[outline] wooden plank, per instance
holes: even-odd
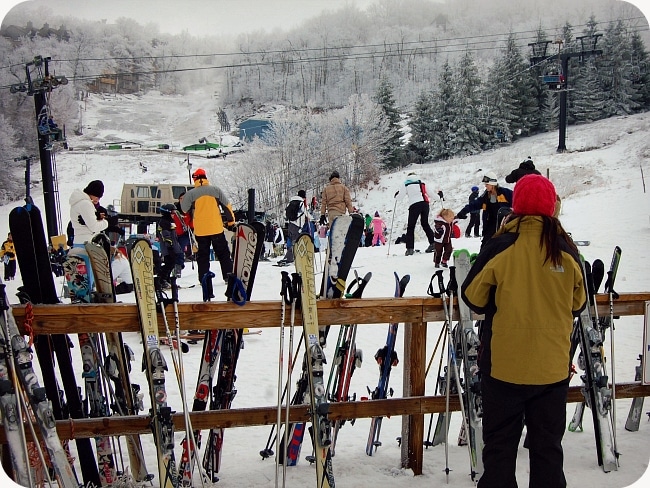
[[[418,414],[440,413],[445,411],[445,396],[423,396],[417,397],[331,403],[329,417],[333,420],[342,419],[365,418],[376,416],[391,417]],[[151,434],[149,416],[114,416],[108,417],[56,421],[58,435],[63,439],[115,435],[138,434]],[[194,428],[204,430],[214,427],[231,428],[275,424],[277,412],[276,405],[264,407],[244,408],[225,410],[197,412],[189,413]],[[617,398],[650,397],[650,385],[643,385],[639,382],[617,384],[616,389]],[[290,422],[296,422],[309,419],[308,405],[290,407]],[[568,403],[574,403],[583,400],[580,386],[569,387]],[[173,414],[175,429],[179,431],[184,429],[183,413]],[[450,401],[450,411],[459,411],[458,396],[451,396]],[[0,444],[6,444],[4,428],[0,426]]]
[[[350,299],[342,300],[318,300],[319,322],[324,325],[334,325],[344,323],[373,324],[384,324],[392,321],[416,323],[445,321],[440,299],[429,297],[408,297],[399,299],[391,298]],[[85,332],[138,332],[139,328],[135,304],[116,304],[56,305],[33,305],[34,318],[32,325],[35,334],[59,334],[77,332],[79,324],[83,323]],[[277,327],[280,322],[280,307],[278,301],[250,301],[242,308],[230,302],[201,302],[179,303],[180,322],[182,330],[197,329],[242,328],[255,324],[255,328]],[[619,299],[614,302],[614,313],[618,316],[643,315],[645,302],[650,300],[650,293],[621,293]],[[25,331],[23,324],[25,313],[25,305],[13,305],[12,309],[18,325]],[[609,314],[608,295],[600,294],[597,298],[599,315]],[[301,318],[296,316],[296,325],[301,325]]]

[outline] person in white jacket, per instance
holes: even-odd
[[[85,242],[91,241],[93,236],[103,231],[111,225],[117,225],[117,216],[107,216],[96,208],[99,204],[100,199],[104,193],[104,186],[101,180],[93,180],[82,190],[74,190],[69,198],[70,210],[70,220],[74,231],[73,250],[69,251],[69,255],[76,255],[85,261],[87,273],[87,285],[81,288],[87,287],[86,293],[71,298],[86,301],[90,299],[90,293],[93,288],[94,280],[88,256],[83,250]],[[73,278],[78,281],[78,277],[73,276],[66,272],[66,278],[69,282]],[[78,289],[78,284],[70,289]],[[74,248],[82,248],[78,251],[74,251]]]
[[[74,234],[73,247],[83,247],[86,241],[91,241],[94,235],[106,229],[109,225],[110,218],[103,214],[98,214],[96,208],[104,192],[104,184],[99,180],[93,180],[82,190],[74,190],[69,199],[70,209],[70,219],[72,223]]]
[[[401,198],[408,198],[409,210],[405,243],[407,248],[405,255],[409,256],[414,253],[414,232],[418,218],[427,238],[429,245],[425,252],[433,252],[435,247],[434,237],[434,233],[428,221],[429,209],[429,197],[426,188],[425,183],[419,179],[415,172],[410,172],[404,183],[405,188]]]

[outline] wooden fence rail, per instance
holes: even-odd
[[[330,405],[329,416],[332,420],[381,416],[402,416],[402,465],[413,470],[414,474],[422,474],[424,422],[425,414],[445,411],[445,399],[441,396],[425,396],[426,336],[427,322],[444,322],[444,313],[440,299],[425,297],[407,297],[403,298],[374,298],[318,301],[318,317],[321,325],[334,325],[344,323],[371,324],[404,323],[404,389],[402,398],[334,403]],[[29,324],[25,324],[25,306],[13,306],[13,313],[23,333],[44,334],[78,333],[83,323],[83,332],[139,332],[137,309],[133,304],[89,304],[85,305],[33,305],[33,318]],[[199,329],[245,328],[252,324],[259,328],[277,327],[281,322],[279,301],[248,302],[244,307],[222,302],[192,303],[178,303],[182,330]],[[146,416],[113,417],[57,421],[57,430],[62,439],[103,435],[143,434],[150,432],[150,419]],[[276,406],[258,407],[191,413],[192,425],[197,429],[240,427],[274,424],[277,412]],[[650,293],[623,293],[614,303],[614,315],[619,316],[644,315],[646,301],[650,301]],[[617,398],[625,398],[650,396],[650,386],[637,383],[616,384]],[[291,406],[290,419],[295,422],[309,419],[307,406]],[[600,316],[610,313],[608,295],[597,295],[597,305]],[[568,402],[583,401],[579,387],[570,387]],[[181,431],[184,427],[183,415],[179,413],[174,416],[174,425]],[[458,399],[451,399],[451,410],[459,410]],[[0,443],[6,443],[4,429],[0,428]],[[301,323],[298,313],[296,325]]]

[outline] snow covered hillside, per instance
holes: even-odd
[[[567,153],[557,154],[557,132],[542,134],[482,155],[408,168],[382,177],[376,186],[356,192],[355,199],[363,214],[378,211],[392,229],[392,246],[359,249],[354,266],[358,274],[374,273],[364,297],[391,297],[394,290],[393,272],[412,275],[404,296],[424,296],[433,271],[432,254],[404,256],[405,246],[393,243],[405,230],[407,213],[404,202],[392,198],[409,171],[417,171],[433,195],[442,189],[446,206],[458,211],[466,202],[472,185],[479,185],[484,171],[494,171],[501,180],[527,156],[553,181],[563,201],[561,221],[575,239],[590,240],[591,246],[580,248],[588,261],[600,258],[608,265],[615,244],[623,250],[616,286],[617,292],[650,292],[648,245],[650,238],[650,199],[641,174],[650,175],[650,114],[640,114],[567,129]],[[128,140],[147,144],[168,143],[178,147],[195,142],[202,137],[219,137],[208,129],[216,125],[203,93],[182,97],[165,97],[155,93],[140,97],[90,97],[84,117],[84,136],[70,136],[71,151],[56,153],[63,225],[69,220],[67,200],[73,189],[84,187],[90,180],[102,179],[106,186],[102,205],[118,203],[123,183],[188,182],[188,174],[183,155],[142,150],[91,150],[109,140]],[[424,475],[416,477],[400,467],[400,450],[395,439],[401,432],[401,417],[384,419],[381,434],[383,444],[372,458],[364,453],[370,419],[360,419],[353,425],[346,423],[340,432],[333,464],[338,487],[372,486],[398,488],[445,485],[444,445],[430,448],[424,452]],[[619,471],[606,474],[598,467],[590,417],[585,415],[584,432],[564,434],[565,469],[569,486],[616,488],[631,485],[647,470],[650,448],[650,423],[644,418],[637,433],[623,430],[631,400],[617,400],[617,441],[621,454]],[[261,335],[246,336],[237,371],[237,394],[232,407],[272,406],[276,403],[279,329],[265,329]],[[262,460],[258,452],[265,447],[270,427],[231,428],[225,434],[220,487],[274,487],[274,459]],[[631,382],[642,349],[643,317],[636,316],[617,319],[615,362],[617,382]],[[385,343],[387,324],[359,326],[357,345],[364,350],[364,365],[354,373],[350,391],[360,396],[377,384],[378,369],[371,356]],[[263,261],[259,266],[252,300],[279,300],[281,269]],[[450,443],[449,487],[473,487],[470,477],[467,448]],[[193,168],[204,167],[213,184],[219,185],[238,157],[235,153],[224,160],[192,156]],[[301,459],[297,467],[288,468],[287,487],[314,486],[314,468]],[[196,345],[184,357],[188,396],[193,396],[201,345]],[[528,466],[526,449],[519,448],[518,478],[520,486],[527,486]],[[169,404],[178,411],[182,407],[172,371],[168,375]],[[149,471],[155,472],[155,452],[150,435],[142,435]],[[21,202],[0,207],[0,236],[7,236],[9,211]],[[443,323],[428,324],[428,355],[432,351]],[[180,301],[201,301],[199,286],[180,290]],[[403,371],[401,362],[392,374],[390,385],[400,397]],[[130,333],[124,336],[139,360],[142,349],[138,334]],[[459,238],[453,246],[478,251],[480,240]],[[181,283],[197,283],[196,271],[187,263]],[[18,275],[15,281],[6,284],[12,302],[22,278]],[[43,207],[42,189],[37,184],[31,191],[37,206]],[[460,424],[460,414],[453,415],[450,436],[455,440]],[[326,354],[331,357],[338,329],[333,326]],[[77,348],[71,350],[76,370],[81,371],[81,357]],[[223,300],[224,285],[215,280],[216,300]],[[132,380],[146,386],[146,380],[135,366]],[[434,394],[435,373],[427,379],[427,394]],[[422,233],[416,235],[416,248],[424,250],[426,241]],[[403,358],[402,329],[395,349]],[[179,458],[182,432],[177,432],[176,454]],[[432,201],[432,213],[439,210],[443,202]],[[32,169],[35,181],[40,178],[37,163]],[[120,295],[121,300],[134,302],[134,296]],[[316,272],[321,271],[321,259],[316,255]],[[307,441],[302,450],[303,457],[311,450]],[[140,171],[139,162],[147,166],[147,173]],[[566,406],[570,418],[575,405]],[[460,221],[463,231],[468,221]],[[609,359],[609,340],[605,349]]]

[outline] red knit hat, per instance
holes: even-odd
[[[205,170],[202,168],[198,168],[192,175],[192,177],[194,180],[199,179],[205,179],[207,178]]]
[[[557,198],[555,189],[552,183],[546,178],[540,175],[530,174],[522,177],[516,184],[514,189],[512,209],[515,214],[522,215],[534,215],[553,216]]]

